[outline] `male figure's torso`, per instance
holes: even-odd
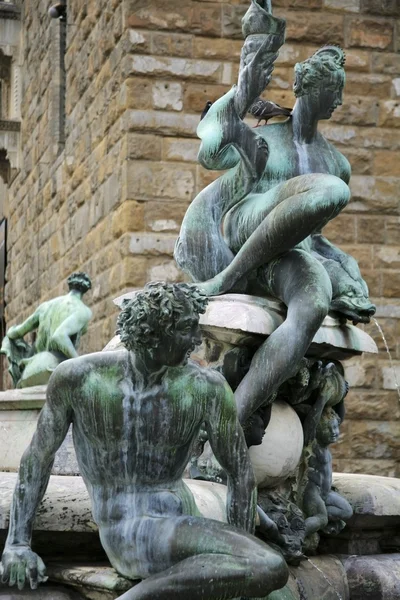
[[[116,352],[98,353],[74,360],[75,378],[76,383],[68,394],[72,410],[73,438],[80,470],[92,498],[94,517],[99,527],[112,521],[136,518],[143,514],[159,516],[197,513],[191,493],[182,482],[182,475],[191,453],[191,449],[205,416],[205,395],[201,388],[207,388],[206,376],[203,370],[192,362],[182,366],[168,369],[160,381],[149,386],[144,385],[133,368],[128,351],[123,350]],[[156,494],[160,494],[159,501],[155,501]]]
[[[71,294],[67,294],[64,296],[56,298],[44,303],[39,307],[39,325],[35,345],[36,352],[51,350],[51,340],[52,336],[60,325],[68,318],[80,311],[87,313],[87,321],[89,321],[91,314],[90,310],[82,301],[79,297]],[[86,332],[86,327],[80,332],[79,337]],[[77,338],[74,345],[76,346],[79,340]]]

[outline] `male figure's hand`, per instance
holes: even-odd
[[[45,582],[48,579],[45,573],[45,566],[41,558],[27,546],[13,545],[9,545],[5,547],[2,557],[0,567],[0,575],[2,583],[7,583],[11,586],[17,585],[18,589],[22,590],[26,582],[29,581],[31,589],[36,589],[39,583]]]

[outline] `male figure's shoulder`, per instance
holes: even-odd
[[[215,370],[209,367],[205,367],[194,361],[189,359],[184,367],[186,375],[196,381],[202,385],[207,385],[214,386],[217,388],[222,388],[226,383],[226,381],[222,374]]]
[[[193,361],[189,360],[185,367],[187,374],[190,379],[190,386],[198,397],[199,395],[209,405],[217,403],[221,408],[225,405],[234,403],[233,394],[226,380],[222,374],[215,370],[208,367],[204,367]]]
[[[95,375],[101,378],[102,376],[106,377],[113,373],[118,376],[124,371],[128,358],[128,352],[123,349],[118,351],[100,352],[89,354],[66,360],[59,365],[51,376],[48,387],[48,392],[57,391],[72,391],[75,395],[85,383],[88,377]]]

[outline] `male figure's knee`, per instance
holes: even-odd
[[[279,589],[285,586],[288,580],[289,574],[289,570],[285,560],[281,554],[269,548],[262,555],[255,566],[254,573],[257,580],[257,586],[266,596],[273,590]]]

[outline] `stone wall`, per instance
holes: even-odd
[[[39,302],[63,292],[67,275],[75,269],[86,270],[93,279],[93,290],[86,297],[95,314],[82,347],[83,352],[100,350],[114,333],[116,312],[111,299],[129,288],[142,286],[148,279],[180,279],[171,254],[183,214],[196,193],[216,176],[196,165],[197,142],[195,130],[205,103],[222,95],[236,80],[241,41],[240,20],[249,3],[223,0],[87,0],[68,0],[65,61],[62,56],[63,25],[47,17],[48,1],[22,1],[24,59],[22,117],[22,169],[10,187],[7,289],[7,325],[23,320]],[[357,257],[378,307],[377,318],[385,333],[400,382],[400,228],[399,205],[400,161],[400,10],[397,0],[275,0],[276,14],[287,17],[287,43],[281,51],[267,97],[290,107],[294,101],[291,89],[294,63],[309,56],[318,46],[326,42],[339,43],[347,49],[347,77],[345,103],[323,127],[325,135],[345,153],[353,166],[351,205],[326,229],[329,238]],[[337,469],[399,476],[399,403],[389,359],[375,325],[368,328],[382,350],[377,358],[357,360],[347,368],[351,386],[343,438],[335,450]]]

